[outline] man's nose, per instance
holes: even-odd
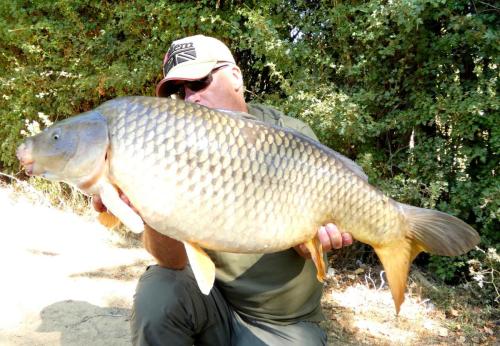
[[[184,85],[185,96],[184,100],[187,102],[198,103],[200,102],[200,92],[196,91],[194,91],[185,86]]]

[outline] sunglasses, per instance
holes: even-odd
[[[222,68],[229,66],[230,65],[223,65],[213,69],[208,75],[201,79],[192,81],[183,81],[176,85],[176,91],[174,92],[179,98],[184,99],[185,97],[185,89],[186,87],[192,91],[197,92],[206,88],[212,83],[213,79],[213,74]]]

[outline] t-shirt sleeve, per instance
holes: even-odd
[[[305,123],[299,119],[284,115],[283,113],[269,106],[258,104],[248,104],[249,113],[253,115],[258,119],[265,122],[293,129],[315,140],[318,140],[317,136],[314,133],[310,126]]]

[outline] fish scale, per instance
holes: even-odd
[[[187,111],[183,116],[167,118],[168,128],[175,131],[166,131],[165,136],[175,136],[173,141],[167,145],[168,151],[159,151],[155,154],[154,167],[160,161],[169,161],[176,169],[174,174],[166,174],[170,178],[175,177],[175,181],[168,185],[175,185],[179,195],[185,199],[174,201],[178,206],[174,208],[176,215],[181,215],[180,209],[185,210],[191,203],[205,215],[209,215],[209,210],[216,209],[216,218],[224,222],[217,222],[217,232],[209,232],[206,238],[219,246],[224,243],[220,249],[228,251],[241,251],[240,239],[232,237],[232,229],[238,226],[233,205],[235,201],[233,190],[243,184],[244,188],[239,188],[250,195],[263,191],[252,186],[256,181],[263,185],[264,192],[259,200],[241,199],[254,202],[243,206],[248,210],[256,210],[259,222],[256,233],[266,229],[271,236],[264,239],[269,251],[281,250],[284,245],[278,240],[285,236],[289,238],[295,233],[302,233],[300,240],[304,240],[312,236],[315,228],[324,220],[334,221],[330,215],[315,215],[307,217],[300,217],[304,210],[312,210],[319,207],[310,201],[318,200],[327,200],[326,196],[313,189],[308,188],[306,192],[303,186],[312,187],[313,181],[309,173],[315,173],[320,167],[318,160],[323,156],[309,144],[294,140],[290,135],[286,136],[294,153],[291,180],[284,180],[291,183],[281,185],[282,190],[278,191],[276,182],[271,181],[277,171],[282,172],[286,169],[290,159],[279,156],[277,150],[272,149],[276,137],[280,138],[285,136],[285,132],[265,128],[257,133],[254,125],[248,126],[252,146],[245,142],[239,142],[240,146],[250,151],[249,156],[237,159],[235,153],[241,153],[232,146],[241,133],[238,129],[245,127],[243,120],[228,119],[213,112],[196,112],[188,105],[183,104],[176,109],[164,109],[157,112],[163,114],[178,114],[180,109]],[[154,132],[155,127],[147,125],[156,121],[156,116],[139,116],[123,121],[127,126],[118,128],[123,132],[111,134],[114,161],[122,162],[127,161],[116,153],[123,153],[123,157],[130,157],[129,149],[136,156],[137,141],[124,141],[125,148],[118,148],[122,137],[126,138],[135,136],[144,141],[140,147],[144,158],[152,156],[148,140],[161,138],[163,134]],[[228,191],[211,195],[203,195],[204,187],[196,190],[185,185],[191,168],[187,165],[187,161],[195,150],[192,146],[188,151],[189,138],[196,138],[196,143],[207,141],[221,151],[207,150],[198,150],[198,157],[206,155],[213,164],[218,164],[215,177],[204,179],[207,184],[213,185],[216,192],[224,188]],[[117,169],[112,161],[111,172],[117,184],[121,189],[129,191],[129,197],[140,211],[141,199],[136,199],[133,186],[137,185],[130,179],[119,180],[123,171],[132,172],[135,167],[126,167],[120,164]],[[273,211],[268,207],[278,194],[288,195],[292,193],[300,194],[293,205]],[[241,159],[248,162],[251,169],[249,179],[245,181],[234,181],[232,169],[238,169]],[[155,220],[170,219],[158,212],[150,215],[141,213],[144,218],[157,228],[161,229],[170,227]],[[315,227],[311,227],[310,234],[290,231],[310,222],[315,221]],[[343,184],[338,186],[342,192],[341,197],[346,197],[350,179],[342,179]],[[130,111],[119,112],[120,115],[134,114],[135,109],[140,109],[140,115],[149,113],[137,107]],[[201,223],[190,225],[200,231],[210,225]],[[194,124],[202,124],[208,120],[214,125],[206,130],[202,127]],[[256,225],[244,223],[243,228],[254,230]],[[200,245],[213,248],[215,244],[208,244],[198,241]],[[199,199],[205,202],[203,206],[191,202]],[[297,215],[294,219],[284,218],[279,215]],[[346,210],[350,209],[352,199],[347,199]],[[139,170],[137,176],[143,177],[149,174]],[[288,220],[287,224],[278,224],[275,220]],[[336,191],[325,191],[335,196]],[[341,214],[339,218],[345,218],[350,216]],[[110,129],[114,120],[110,117]],[[205,171],[203,177],[211,176]],[[121,139],[114,143],[113,138]],[[299,180],[301,184],[292,184]],[[249,249],[245,251],[256,251],[256,249]],[[233,123],[233,127],[225,126]],[[318,196],[311,196],[312,192]]]
[[[247,253],[262,253],[279,251],[303,243],[307,246],[318,269],[318,280],[325,277],[321,245],[317,236],[318,227],[332,221],[344,232],[350,232],[355,239],[373,246],[385,269],[397,311],[402,303],[410,263],[420,251],[449,256],[463,254],[479,242],[478,233],[459,219],[438,211],[413,207],[392,200],[368,183],[365,175],[357,165],[342,155],[295,131],[263,123],[249,118],[242,113],[219,111],[177,100],[142,97],[127,97],[108,101],[94,110],[55,124],[40,134],[30,138],[18,148],[17,155],[29,174],[72,183],[88,194],[101,194],[109,203],[108,208],[117,213],[131,229],[140,230],[143,221],[159,232],[184,242],[196,278],[203,292],[207,294],[213,282],[213,264],[206,267],[202,248],[220,251]],[[118,198],[115,188],[122,190],[139,213],[142,220]],[[201,274],[204,269],[212,272],[207,279]],[[86,143],[79,143],[80,138],[86,138]]]

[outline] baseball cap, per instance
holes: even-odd
[[[163,71],[164,77],[158,84],[156,88],[156,95],[162,97],[170,96],[176,89],[172,81],[184,80],[182,81],[192,81],[200,79],[206,76],[216,67],[222,64],[230,63],[235,64],[235,61],[228,47],[221,41],[212,37],[201,35],[196,35],[174,41],[171,45],[163,60]]]

